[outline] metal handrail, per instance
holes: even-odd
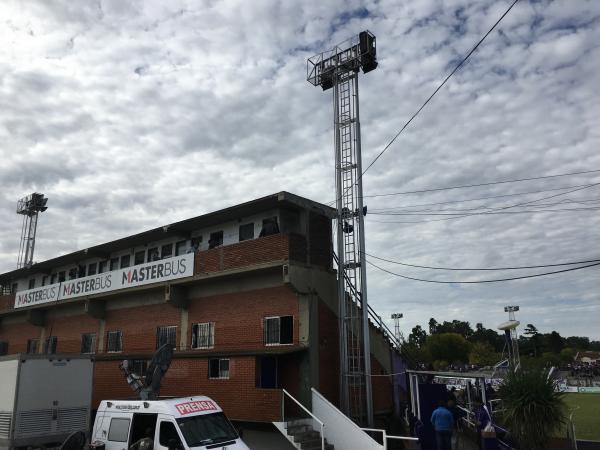
[[[282,396],[282,421],[286,422],[285,421],[285,395],[286,395],[305,411],[309,415],[320,425],[321,445],[321,450],[325,450],[324,424],[320,419],[319,419],[290,394],[289,392],[284,389],[282,389],[284,396]]]
[[[402,440],[411,441],[419,441],[419,439],[414,437],[401,436],[397,436],[387,435],[387,433],[385,429],[364,428],[360,428],[364,431],[378,432],[382,433],[383,439],[383,449],[386,450],[387,448],[387,440],[390,439]]]

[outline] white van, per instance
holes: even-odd
[[[187,450],[192,449],[249,450],[240,438],[237,432],[216,402],[205,396],[190,397],[162,400],[103,400],[98,409],[90,441],[92,442],[91,448],[98,448],[103,445],[106,450],[145,450],[150,449]]]

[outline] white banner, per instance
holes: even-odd
[[[59,296],[60,283],[50,285],[18,292],[16,292],[14,308],[18,308],[57,301]]]
[[[194,268],[194,253],[183,255],[126,268],[76,279],[25,291],[17,292],[15,300],[15,308],[29,306],[61,300],[74,298],[138,286],[193,276]]]

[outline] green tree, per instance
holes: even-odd
[[[533,348],[533,354],[536,358],[539,345],[538,343],[539,339],[538,337],[539,333],[536,327],[532,324],[527,324],[527,325],[524,330],[524,331],[523,335],[528,336]]]
[[[417,324],[411,331],[408,338],[408,342],[418,348],[422,347],[425,343],[427,338],[427,334],[425,330],[423,330],[421,326]]]
[[[433,318],[430,318],[430,319],[428,323],[429,333],[430,335],[434,334],[438,332],[438,325],[437,321]]]
[[[504,413],[502,417],[503,423],[520,444],[520,448],[530,450],[547,450],[548,442],[555,432],[565,423],[566,405],[563,399],[563,394],[555,391],[554,381],[548,379],[546,371],[539,370],[510,372],[504,380],[499,389],[499,395],[503,402]]]
[[[495,352],[493,347],[489,343],[485,342],[476,342],[471,345],[469,356],[469,363],[474,364],[480,366],[491,366],[499,362],[500,358],[499,354]]]
[[[439,360],[440,361],[459,362],[466,363],[468,360],[470,345],[462,335],[455,333],[441,333],[428,336],[426,342],[425,346],[431,356],[433,361]]]
[[[560,362],[564,365],[571,363],[572,363],[576,355],[577,351],[572,348],[569,347],[562,349],[560,353]]]

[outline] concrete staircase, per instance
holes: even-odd
[[[275,424],[295,448],[303,450],[322,450],[322,442],[320,432],[315,430],[309,420],[303,419],[299,419],[297,420],[290,420],[286,422],[280,422]],[[334,446],[325,442],[325,450],[334,450]]]

